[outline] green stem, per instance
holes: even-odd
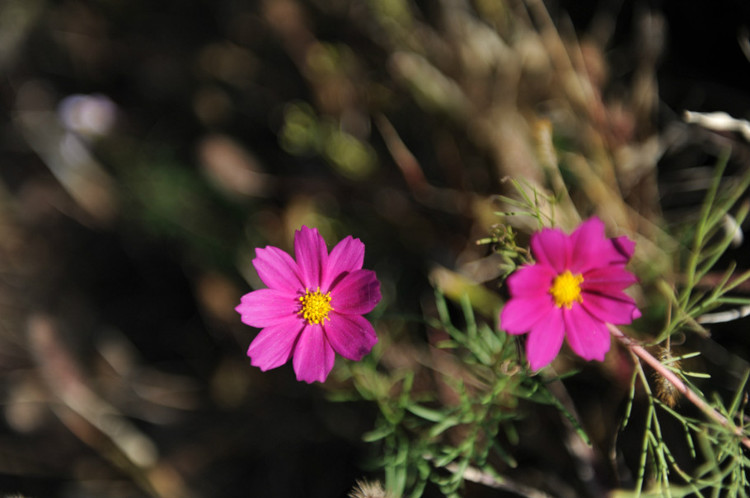
[[[644,348],[638,344],[613,325],[607,324],[609,329],[613,336],[623,344],[633,353],[648,364],[660,375],[672,384],[686,399],[692,403],[702,411],[710,418],[717,422],[723,427],[730,429],[734,434],[740,438],[742,444],[750,450],[750,438],[744,435],[743,430],[735,425],[728,419],[712,407],[686,385],[675,373],[670,370],[652,355]]]

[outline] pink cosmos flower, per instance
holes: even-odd
[[[373,271],[362,269],[365,245],[360,241],[349,236],[342,240],[328,253],[325,241],[316,229],[304,226],[295,233],[294,246],[296,262],[287,253],[276,247],[257,248],[253,264],[261,279],[268,287],[245,294],[236,308],[245,324],[263,329],[250,345],[247,353],[253,365],[264,371],[283,365],[292,357],[297,379],[304,382],[325,381],[334,364],[335,354],[357,361],[370,351],[377,340],[374,328],[362,315],[371,311],[381,299],[380,285]]]
[[[634,252],[635,243],[626,237],[606,239],[603,221],[594,217],[581,224],[569,237],[559,229],[545,229],[532,235],[530,246],[536,263],[523,266],[507,280],[511,297],[500,314],[501,328],[511,334],[529,334],[526,343],[527,358],[532,369],[537,370],[549,364],[557,355],[565,336],[573,352],[585,359],[602,361],[610,347],[610,337],[606,324],[628,324],[641,315],[633,299],[624,293],[624,289],[636,282],[635,276],[624,268]]]

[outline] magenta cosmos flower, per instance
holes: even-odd
[[[624,289],[636,282],[636,277],[624,268],[634,252],[635,243],[626,237],[606,238],[602,221],[595,217],[583,223],[569,236],[558,229],[545,229],[532,235],[530,246],[536,263],[523,266],[507,280],[511,297],[500,314],[500,327],[511,334],[529,334],[526,343],[527,358],[532,369],[537,370],[549,364],[557,356],[565,336],[572,350],[584,359],[602,361],[610,346],[610,337],[606,324],[628,324],[641,315],[633,299],[624,293]]]
[[[361,241],[350,236],[340,241],[329,254],[324,240],[317,230],[304,226],[295,233],[294,246],[296,263],[287,253],[276,247],[257,248],[253,264],[260,278],[269,287],[245,294],[236,308],[245,324],[263,329],[250,345],[247,353],[253,365],[264,371],[281,366],[293,357],[293,365],[298,380],[307,382],[324,381],[333,367],[336,353],[346,358],[357,361],[370,351],[377,340],[374,328],[362,315],[371,311],[381,299],[380,285],[373,271],[362,269],[365,247]]]

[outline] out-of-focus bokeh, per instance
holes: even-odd
[[[245,352],[256,331],[241,324],[233,309],[243,294],[262,285],[250,264],[257,246],[273,245],[289,250],[295,228],[315,225],[330,242],[351,234],[366,243],[366,266],[378,272],[385,299],[371,316],[385,342],[425,342],[424,328],[405,318],[429,313],[433,284],[453,298],[469,290],[477,308],[491,321],[504,294],[493,282],[500,274],[498,258],[477,243],[497,223],[495,195],[509,193],[507,176],[564,195],[558,220],[565,229],[593,213],[639,239],[643,261],[658,252],[660,220],[675,223],[697,206],[711,172],[706,168],[724,146],[734,146],[733,172],[750,151],[740,136],[709,131],[684,121],[682,111],[725,111],[744,118],[750,109],[749,7],[737,2],[713,2],[709,20],[699,2],[583,2],[543,3],[539,0],[309,0],[208,1],[2,0],[0,10],[0,226],[0,494],[34,497],[344,497],[371,468],[373,449],[360,440],[375,419],[375,408],[363,402],[331,402],[326,395],[340,387],[334,374],[325,386],[298,384],[289,365],[265,374],[250,366]],[[384,362],[403,367],[414,361],[394,348]],[[643,268],[667,272],[670,265],[655,258]],[[473,488],[465,496],[504,496]]]

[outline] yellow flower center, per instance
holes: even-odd
[[[581,274],[573,275],[568,269],[564,273],[560,274],[555,278],[549,291],[553,297],[556,305],[561,308],[564,306],[569,310],[574,302],[582,303],[581,289],[580,285],[584,280]]]
[[[302,307],[298,313],[311,324],[322,324],[327,317],[328,319],[328,313],[332,310],[330,293],[322,294],[319,287],[317,291],[312,292],[308,289],[303,296],[299,297]]]

